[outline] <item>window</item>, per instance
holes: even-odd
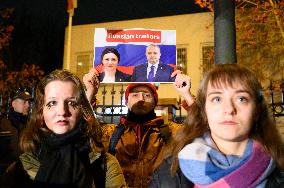
[[[91,53],[81,53],[77,55],[76,62],[76,75],[81,79],[83,78],[84,74],[88,73],[89,70],[92,66],[91,58],[89,57],[93,57],[91,55]]]
[[[214,46],[211,44],[212,45],[208,44],[207,44],[202,46],[202,65],[203,73],[207,71],[212,68],[212,67],[214,63]]]
[[[187,48],[177,48],[177,69],[181,70],[184,74],[187,74]]]

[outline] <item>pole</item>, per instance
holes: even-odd
[[[215,64],[230,64],[237,63],[236,50],[236,42],[235,19],[235,7],[234,0],[214,0],[214,42]]]
[[[72,29],[72,18],[73,16],[70,12],[69,15],[68,27],[67,42],[67,46],[66,61],[66,69],[69,70],[70,70],[70,65],[71,49],[71,37],[72,31],[71,33]]]
[[[72,20],[74,13],[74,9],[77,8],[77,0],[67,0],[67,11],[69,16],[68,20],[68,24],[67,41],[66,57],[65,68],[68,70],[70,70],[71,66],[71,46],[72,30]]]

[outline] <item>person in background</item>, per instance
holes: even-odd
[[[18,131],[19,132],[24,128],[27,122],[30,108],[32,97],[29,92],[25,89],[21,89],[21,88],[17,90],[12,98],[11,103],[11,108],[9,112],[8,113],[8,118],[11,122],[12,124]]]
[[[145,54],[147,58],[147,62],[136,66],[135,65],[131,79],[132,82],[174,82],[175,80],[174,68],[169,65],[164,63],[160,61],[161,52],[160,51],[160,47],[154,44],[150,44],[150,45],[146,47],[146,51]]]
[[[102,53],[101,56],[101,62],[103,66],[103,72],[99,74],[99,78],[100,82],[105,83],[124,82],[129,82],[131,77],[131,75],[126,74],[122,72],[117,69],[117,65],[119,64],[120,60],[120,55],[118,51],[116,49],[112,48],[105,48]]]
[[[150,176],[154,170],[154,165],[163,147],[165,147],[175,129],[178,125],[173,122],[166,123],[163,117],[158,117],[154,110],[158,102],[158,94],[155,86],[149,83],[131,83],[126,87],[125,96],[126,105],[128,108],[128,112],[126,116],[121,116],[119,124],[113,128],[110,124],[106,125],[106,132],[110,135],[106,135],[107,139],[108,137],[106,146],[112,154],[116,156],[121,166],[127,183],[129,187],[138,188],[144,188],[148,186]],[[178,74],[174,86],[183,96],[187,100],[189,107],[193,102],[193,98],[185,95],[190,95],[189,89],[190,83],[190,79],[187,75]],[[90,101],[93,95],[97,93],[98,86],[99,82],[96,76],[96,71],[91,69],[89,73],[84,76],[83,80],[87,90],[86,93]]]
[[[284,187],[284,151],[283,142],[274,121],[271,116],[263,95],[262,88],[259,82],[252,72],[245,68],[235,64],[226,64],[222,65],[217,65],[205,75],[203,80],[199,88],[195,103],[190,108],[188,113],[189,115],[184,127],[179,130],[164,155],[164,160],[160,160],[160,165],[154,173],[149,188],[161,188],[220,187],[236,188],[261,187],[277,188]]]
[[[0,181],[2,186],[21,187],[95,187],[127,187],[122,172],[122,171],[116,158],[105,152],[101,140],[101,128],[94,116],[91,106],[86,97],[83,86],[78,77],[66,70],[55,70],[48,75],[37,85],[35,103],[30,121],[20,138],[20,147],[24,153],[20,156],[18,161],[13,164],[7,169],[5,174]]]
[[[5,168],[7,168],[12,162],[16,160],[19,156],[21,152],[18,144],[19,140],[19,136],[23,129],[27,123],[30,106],[32,99],[32,97],[28,91],[24,89],[20,88],[12,95],[11,103],[11,107],[7,115],[8,116],[2,116],[0,120],[0,132],[2,136],[0,138],[0,172],[3,173]]]

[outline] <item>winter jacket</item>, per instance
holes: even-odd
[[[12,110],[9,114],[8,119],[6,116],[2,116],[0,120],[0,132],[1,136],[0,143],[0,173],[3,173],[5,168],[6,168],[13,162],[18,158],[21,153],[18,144],[19,140],[19,136],[27,121],[27,116],[25,116],[17,112],[13,111]]]
[[[129,187],[142,188],[147,187],[150,179],[150,177],[154,170],[154,165],[163,147],[166,144],[167,140],[171,135],[171,127],[172,127],[178,124],[172,123],[169,125],[165,125],[163,119],[159,117],[141,124],[129,121],[125,117],[121,117],[120,123],[114,130],[112,125],[108,127],[112,131],[106,130],[111,136],[109,136],[110,142],[109,148],[111,148],[113,138],[116,137],[117,141],[114,146],[115,150],[114,154],[118,160],[123,171],[125,179]],[[118,137],[116,134],[118,127],[122,128],[123,132]]]
[[[7,174],[0,176],[1,187],[10,188],[31,188],[36,187],[33,180],[34,180],[37,173],[39,169],[40,165],[39,161],[33,155],[28,153],[23,153],[20,157],[19,161],[10,166],[7,170]],[[102,166],[106,165],[105,174],[105,188],[118,188],[127,187],[120,167],[118,162],[116,158],[110,154],[106,153],[106,164],[99,164],[92,170],[96,171],[101,170]],[[90,153],[89,156],[91,164],[99,160],[101,155],[100,153]],[[93,182],[92,188],[96,188],[96,182]],[[103,179],[98,181],[104,181]],[[39,186],[42,187],[43,185]]]

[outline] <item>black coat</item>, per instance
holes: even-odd
[[[193,188],[193,183],[188,180],[183,174],[179,168],[174,175],[175,176],[171,176],[170,171],[170,167],[172,162],[172,158],[167,158],[167,159],[163,161],[163,162],[156,171],[152,174],[151,181],[148,187],[149,188]]]
[[[17,159],[21,152],[19,146],[18,141],[19,143],[19,136],[22,130],[25,126],[27,122],[27,116],[25,116],[17,112],[11,111],[8,115],[8,119],[4,116],[1,117],[0,122],[0,173],[3,172],[6,167],[10,164]]]

